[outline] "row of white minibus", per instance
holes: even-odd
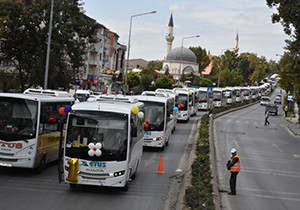
[[[173,89],[158,89],[155,91],[145,91],[141,94],[132,96],[116,95],[100,95],[89,101],[77,103],[72,106],[72,110],[68,117],[63,160],[64,165],[61,170],[64,181],[74,187],[81,184],[103,186],[120,187],[127,190],[129,181],[135,178],[139,164],[141,163],[142,152],[144,147],[151,147],[163,149],[171,142],[171,135],[176,129],[177,122],[188,122],[192,116],[195,116],[198,110],[198,98],[199,94],[196,88],[175,88]],[[80,130],[80,137],[71,137],[76,130]]]
[[[142,152],[144,147],[154,147],[164,150],[171,140],[171,135],[175,130],[178,121],[188,121],[191,116],[195,115],[198,110],[195,101],[197,102],[196,91],[192,89],[181,88],[172,90],[164,89],[158,89],[155,91],[146,91],[139,95],[130,96],[120,95],[99,95],[92,101],[81,102],[74,104],[68,116],[64,150],[62,158],[63,162],[63,166],[61,169],[62,179],[73,188],[80,184],[89,185],[119,187],[127,190],[129,181],[135,178],[139,164],[141,163]]]
[[[94,100],[76,103],[73,96],[63,91],[59,91],[36,89],[31,89],[19,94],[5,93],[0,93],[0,166],[5,167],[37,168],[43,169],[46,163],[59,159],[59,180],[69,183],[72,188],[78,185],[89,185],[119,187],[127,190],[129,181],[135,178],[138,167],[141,162],[143,147],[157,147],[163,149],[169,144],[172,132],[176,129],[176,125],[178,121],[188,122],[191,117],[196,115],[198,110],[209,110],[214,106],[221,106],[239,101],[254,99],[269,90],[269,86],[265,85],[261,87],[203,88],[190,88],[158,89],[152,92],[146,91],[140,95],[133,96],[117,95],[98,95]]]
[[[210,99],[212,102],[214,107],[221,107],[235,103],[236,103],[244,101],[254,100],[262,96],[263,95],[268,95],[271,91],[272,86],[268,83],[264,83],[263,85],[258,86],[238,87],[213,88],[212,94],[210,94]]]

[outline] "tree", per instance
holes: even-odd
[[[0,15],[2,21],[0,30],[1,38],[2,38],[0,43],[1,61],[7,62],[12,64],[17,70],[21,88],[23,92],[25,85],[30,80],[32,69],[36,69],[39,67],[40,59],[40,54],[44,52],[41,46],[43,45],[41,36],[42,36],[40,24],[42,23],[42,18],[43,14],[39,7],[31,1],[27,1],[26,5],[12,1],[2,1],[0,4],[1,11]]]
[[[251,57],[258,57],[255,54],[251,53],[241,53],[237,59],[238,59],[238,69],[240,69],[242,73],[243,77],[243,83],[247,85],[249,82],[250,75],[254,72],[255,68],[251,67],[251,60],[250,62]]]
[[[258,83],[266,77],[268,70],[268,65],[265,61],[261,60],[260,59],[259,63],[256,63],[254,67],[255,68],[254,72],[250,75],[250,79],[252,82],[252,84],[256,82],[257,83]]]
[[[160,88],[171,89],[173,86],[173,81],[169,78],[167,76],[163,76],[163,77],[157,79],[155,83],[156,88]]]
[[[212,87],[212,81],[210,79],[206,78],[202,78],[200,82],[200,86],[203,87]]]
[[[210,60],[205,49],[203,49],[199,46],[200,47],[190,47],[189,49],[194,52],[194,55],[195,53],[197,60],[198,65],[199,63],[199,73],[201,73],[205,68],[206,67],[209,65],[210,61]]]
[[[293,54],[295,54],[300,55],[300,23],[299,19],[300,9],[300,1],[290,0],[266,0],[267,4],[270,8],[276,8],[277,12],[273,13],[272,16],[272,22],[275,23],[281,23],[283,27],[285,33],[291,37],[291,40],[286,40],[287,45],[287,49]]]
[[[271,8],[276,8],[277,12],[272,14],[272,23],[281,23],[283,27],[285,33],[290,36],[291,40],[285,40],[287,44],[286,48],[289,52],[290,56],[292,57],[292,63],[285,63],[285,57],[283,63],[286,64],[282,66],[286,68],[282,71],[286,71],[288,67],[294,76],[292,80],[294,96],[296,99],[299,108],[300,102],[300,84],[299,80],[300,76],[300,65],[299,67],[300,59],[300,23],[299,19],[300,9],[300,1],[286,0],[267,0],[267,5]],[[288,88],[289,85],[285,83],[286,81],[280,82]],[[300,123],[300,115],[298,120]],[[291,58],[286,58],[290,60]],[[300,114],[300,108],[299,111]]]
[[[281,70],[279,74],[280,78],[279,83],[281,88],[282,88],[288,92],[292,92],[293,91],[293,87],[295,72],[293,72],[293,57],[290,55],[287,54],[281,58],[279,63]]]
[[[156,60],[158,61],[149,61],[146,68],[150,70],[161,70],[162,68],[163,62],[161,61]]]
[[[128,79],[127,83],[130,89],[131,88],[132,88],[136,86],[139,86],[141,82],[141,78],[138,73],[133,72],[129,72],[127,78]]]
[[[0,60],[12,63],[17,69],[21,86],[21,90],[24,90],[26,84],[30,84],[43,86],[44,82],[44,70],[48,36],[50,11],[50,0],[45,0],[37,1],[31,0],[27,0],[20,3],[16,1],[0,1],[0,20],[2,20],[0,27],[1,40],[0,47]],[[67,86],[74,78],[74,71],[84,64],[82,57],[84,55],[87,40],[93,42],[93,34],[96,28],[96,22],[83,14],[82,11],[80,0],[74,0],[72,1],[64,0],[54,1],[53,23],[51,45],[51,50],[49,66],[49,88],[56,88],[63,86]]]
[[[142,87],[143,87],[143,90],[149,90],[152,88],[150,88],[151,86],[154,82],[156,78],[156,74],[154,70],[149,69],[145,68],[147,69],[142,70],[140,74]]]

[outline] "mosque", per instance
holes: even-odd
[[[183,47],[183,46],[172,49],[172,43],[175,37],[174,38],[173,30],[174,26],[173,21],[173,15],[171,14],[168,25],[168,31],[165,37],[166,39],[166,57],[163,63],[162,73],[164,73],[168,70],[169,74],[172,75],[175,80],[179,80],[182,74],[189,74],[193,73],[194,75],[201,76],[199,69],[199,66],[197,62],[197,58],[193,51],[192,51],[188,48]],[[235,46],[233,49],[237,54],[238,50],[238,34],[237,34],[235,42]],[[200,71],[209,72],[208,67],[212,68],[212,63],[210,63],[207,68],[206,68]],[[209,55],[211,59],[212,56]]]

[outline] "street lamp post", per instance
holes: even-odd
[[[184,39],[197,38],[201,36],[199,35],[193,35],[195,36],[191,36],[183,37],[181,41],[181,45],[180,58],[180,65],[179,70],[178,81],[182,72],[182,56],[183,42]]]
[[[127,60],[125,72],[125,84],[127,85],[128,72],[129,68],[129,62],[130,48],[131,34],[132,24],[132,20],[134,17],[141,16],[145,15],[152,14],[156,13],[156,11],[152,11],[150,12],[143,13],[132,15],[130,18],[129,34],[127,49]]]
[[[221,64],[221,60],[222,58],[221,57],[224,51],[231,50],[235,48],[229,48],[227,49],[222,49],[221,51],[220,62],[218,76],[218,80],[217,87],[219,87],[220,83],[220,78]]]
[[[50,15],[49,28],[48,39],[47,48],[46,63],[45,67],[44,84],[44,89],[47,89],[48,79],[49,66],[50,54],[51,37],[52,33],[52,28],[53,16],[53,12],[54,0],[51,0],[51,8]]]

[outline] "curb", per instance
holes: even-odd
[[[215,209],[217,210],[221,210],[221,201],[220,197],[219,184],[217,171],[216,158],[216,151],[214,141],[214,135],[213,128],[214,130],[213,121],[214,118],[212,114],[210,114],[209,117],[210,117],[209,124],[209,139],[210,155],[209,153],[210,159],[210,165],[211,173],[212,177],[211,182],[213,190]]]
[[[189,139],[187,144],[184,150],[184,154],[185,154],[181,161],[184,160],[182,161],[184,162],[179,164],[182,165],[182,169],[173,176],[171,178],[173,179],[172,182],[167,198],[166,203],[163,208],[164,210],[168,210],[172,209],[177,210],[187,210],[190,208],[186,206],[185,201],[185,191],[190,185],[192,177],[192,170],[191,168],[193,161],[196,157],[195,151],[196,149],[196,145],[199,134],[199,129],[201,122],[201,118],[199,115],[197,121],[199,121],[192,126],[196,126],[195,132],[191,135],[195,137]]]
[[[287,128],[295,135],[293,136],[300,137],[300,133],[296,132],[294,129],[293,127],[292,129],[292,127],[288,125]]]

